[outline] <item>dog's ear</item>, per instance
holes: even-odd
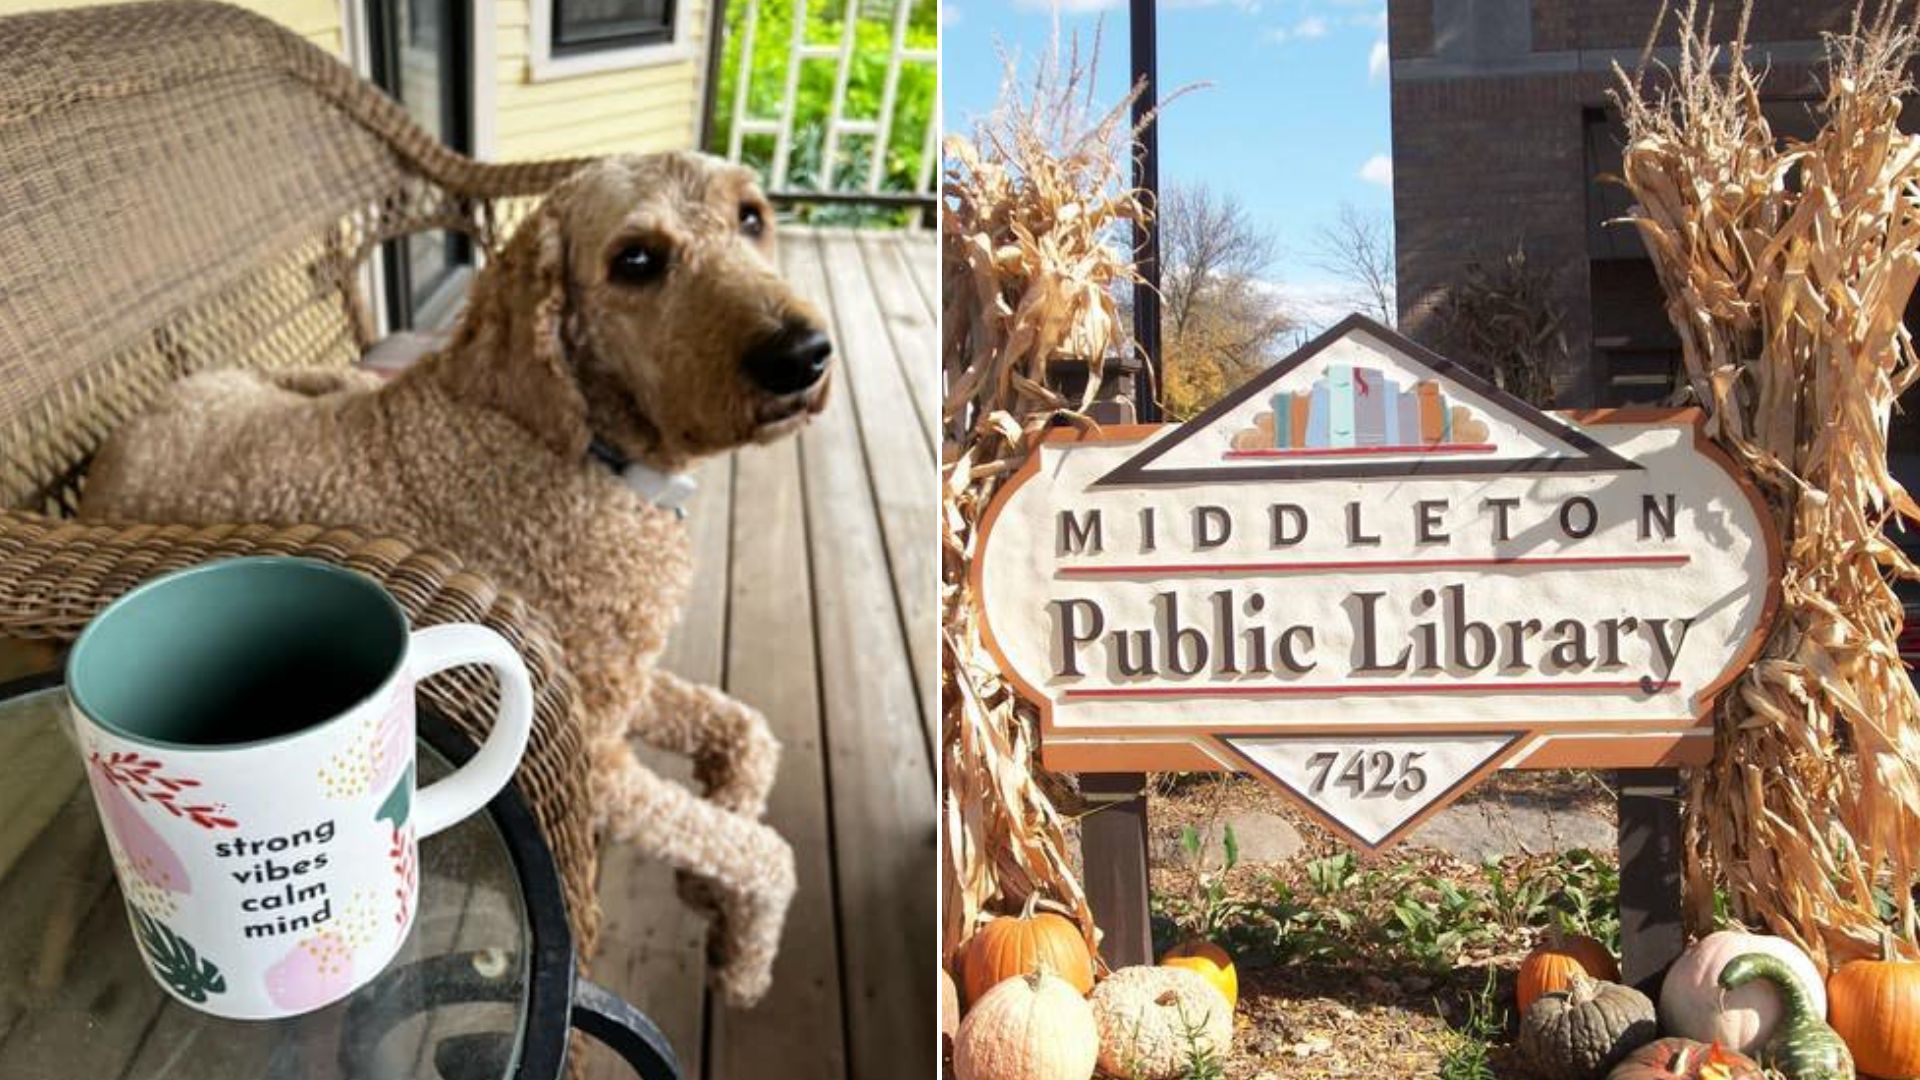
[[[557,192],[520,226],[507,246],[478,276],[460,332],[469,351],[486,355],[486,362],[462,364],[466,392],[510,416],[563,457],[584,458],[591,438],[586,404],[570,359],[566,325],[570,300],[565,241]]]

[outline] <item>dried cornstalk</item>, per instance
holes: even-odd
[[[1147,212],[1125,177],[1133,135],[1125,120],[1138,89],[1104,112],[1092,109],[1091,95],[1099,38],[1083,60],[1076,41],[1043,60],[1030,87],[1021,87],[1009,62],[998,109],[968,137],[947,137],[942,233],[946,444],[943,453],[942,524],[944,951],[953,949],[993,911],[1018,910],[1028,895],[1037,892],[1078,923],[1092,945],[1098,937],[1082,888],[1069,867],[1062,818],[1036,778],[1034,717],[982,648],[968,577],[980,517],[998,486],[1056,420],[1090,428],[1084,411],[1100,381],[1103,358],[1121,342],[1114,290],[1137,280],[1121,226]],[[1090,363],[1087,398],[1071,403],[1047,388],[1048,362],[1068,355]]]
[[[1761,657],[1722,700],[1713,766],[1696,772],[1690,790],[1689,908],[1697,924],[1709,917],[1714,880],[1725,882],[1739,916],[1797,941],[1830,965],[1868,952],[1881,921],[1874,889],[1895,906],[1899,932],[1913,940],[1915,860],[1920,858],[1920,701],[1894,647],[1903,614],[1887,577],[1914,577],[1917,570],[1882,533],[1893,515],[1920,516],[1887,467],[1887,427],[1897,399],[1920,369],[1902,318],[1920,271],[1920,140],[1896,127],[1916,43],[1910,17],[1891,3],[1829,40],[1821,130],[1808,143],[1778,141],[1761,110],[1760,74],[1744,60],[1745,19],[1724,58],[1690,5],[1682,17],[1680,61],[1654,88],[1622,74],[1618,97],[1627,130],[1623,180],[1638,201],[1631,218],[1651,251],[1683,349],[1688,394],[1709,410],[1709,433],[1749,469],[1766,496],[1784,542],[1783,605]],[[1835,736],[1846,730],[1850,755]]]

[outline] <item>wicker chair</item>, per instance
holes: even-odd
[[[51,12],[0,19],[0,637],[69,641],[102,606],[150,576],[210,559],[250,554],[298,554],[349,566],[381,580],[418,624],[477,620],[505,634],[526,656],[538,689],[536,733],[519,778],[561,866],[577,946],[589,956],[596,936],[595,861],[581,735],[572,712],[573,688],[550,628],[519,599],[464,568],[457,555],[318,523],[292,526],[240,523],[202,528],[74,523],[69,518],[86,463],[107,434],[183,374],[218,366],[353,365],[374,340],[358,270],[381,242],[430,228],[456,229],[493,251],[513,217],[581,162],[482,165],[442,147],[395,104],[329,55],[262,17],[218,4],[166,2]],[[491,713],[492,677],[469,670],[433,680],[422,691],[469,734],[481,735]]]

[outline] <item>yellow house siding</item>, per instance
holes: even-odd
[[[337,56],[344,56],[341,0],[229,0],[237,6],[266,15]],[[0,0],[0,15],[16,14],[37,10],[90,6],[97,0]]]
[[[691,59],[534,82],[529,58],[531,6],[528,0],[479,0],[494,4],[493,56],[476,58],[477,70],[494,72],[494,98],[490,120],[492,142],[489,157],[507,160],[690,148],[697,139],[708,10],[703,0],[678,0],[692,5],[685,20]],[[337,56],[347,57],[342,0],[236,0],[238,5],[264,14]],[[57,7],[83,6],[103,0],[0,0],[0,15]],[[366,0],[343,0],[362,5]]]
[[[690,148],[695,144],[700,106],[700,76],[706,36],[707,5],[691,0],[685,23],[694,59],[534,82],[530,60],[532,7],[529,0],[495,0],[496,97],[493,122],[493,157],[504,160]]]

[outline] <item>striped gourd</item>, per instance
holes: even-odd
[[[1720,987],[1731,991],[1759,978],[1774,984],[1785,1005],[1785,1015],[1761,1054],[1762,1063],[1782,1073],[1789,1080],[1855,1080],[1856,1072],[1849,1050],[1839,1035],[1814,1012],[1804,988],[1781,958],[1763,953],[1745,953],[1728,962],[1719,978]]]

